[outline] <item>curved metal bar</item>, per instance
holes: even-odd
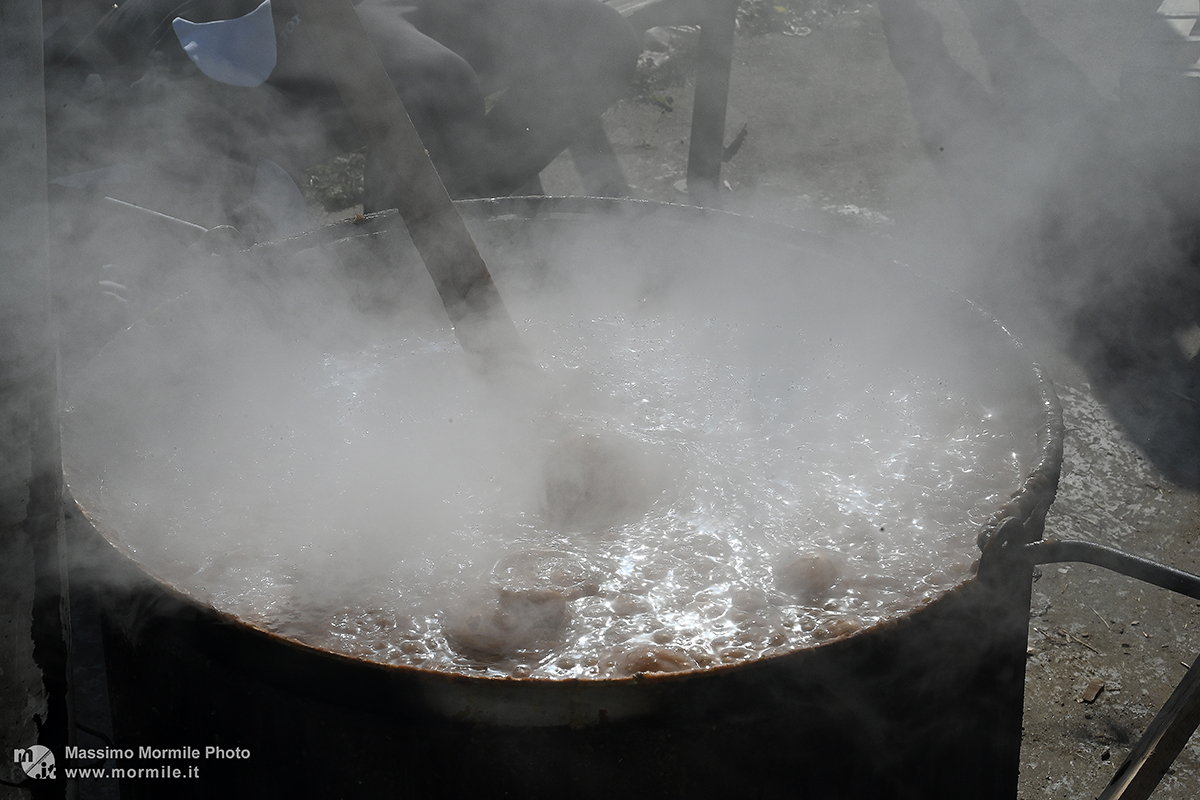
[[[1054,541],[1049,540],[1026,545],[1020,550],[1032,564],[1067,562],[1090,563],[1195,599],[1200,600],[1200,576],[1171,567],[1103,545],[1080,541]]]

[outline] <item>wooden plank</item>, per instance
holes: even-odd
[[[1158,14],[1165,17],[1192,17],[1193,19],[1200,16],[1200,0],[1163,0],[1157,10]]]
[[[610,4],[622,14],[635,30],[642,31],[659,26],[703,25],[709,13],[709,9],[714,3],[710,0],[608,0]],[[720,5],[723,0],[716,0],[716,4]]]
[[[1117,771],[1099,800],[1144,800],[1149,797],[1187,742],[1200,724],[1200,657],[1198,657],[1133,750]]]
[[[619,2],[610,2],[609,4],[618,10],[624,16],[629,16],[645,8],[665,2],[669,2],[671,0],[622,0]]]

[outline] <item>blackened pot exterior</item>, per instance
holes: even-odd
[[[1015,798],[1020,742],[1030,575],[1026,572],[975,580],[894,624],[801,653],[724,672],[677,680],[646,680],[638,689],[653,710],[640,717],[596,725],[519,727],[454,720],[434,711],[422,700],[430,684],[448,680],[315,653],[224,620],[155,585],[108,598],[106,638],[118,746],[244,748],[247,759],[199,760],[200,778],[174,781],[138,779],[123,783],[123,797],[171,797],[601,797],[977,798]]]

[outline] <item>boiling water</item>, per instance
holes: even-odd
[[[546,390],[530,393],[504,391],[473,374],[450,338],[417,333],[364,349],[312,349],[268,336],[214,368],[221,377],[161,393],[130,392],[125,411],[139,423],[106,462],[95,505],[141,561],[177,587],[248,622],[322,648],[382,662],[473,674],[596,678],[734,663],[843,636],[912,609],[965,580],[971,572],[976,530],[1016,488],[1028,460],[1003,413],[951,390],[939,377],[847,352],[841,342],[800,331],[649,312],[523,323],[523,333],[546,366]]]

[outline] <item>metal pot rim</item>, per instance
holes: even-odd
[[[218,624],[243,628],[288,648],[398,676],[407,676],[447,686],[514,687],[536,691],[590,690],[608,687],[620,690],[677,684],[701,678],[729,675],[765,664],[794,659],[902,624],[923,609],[942,603],[978,579],[972,574],[924,605],[866,626],[855,631],[801,647],[740,662],[665,673],[641,673],[620,677],[566,679],[476,675],[371,661],[287,638],[201,601],[149,568],[123,543],[118,533],[84,510],[84,515],[109,546],[164,590],[185,602],[200,606],[205,617]],[[683,220],[728,220],[746,232],[783,244],[839,256],[840,246],[832,240],[805,231],[721,211],[647,201],[568,197],[539,197],[463,201],[457,204],[468,220],[588,217],[603,213],[635,216],[664,215]],[[1017,517],[1031,541],[1041,537],[1046,512],[1053,501],[1061,468],[1063,441],[1062,411],[1047,372],[1025,355],[1022,346],[995,318],[971,304],[984,321],[996,325],[1024,363],[1033,371],[1039,397],[1041,424],[1037,434],[1039,452],[1036,465],[1007,502],[994,513],[978,534],[981,549],[1006,519]],[[255,246],[250,253],[285,255],[350,237],[381,232],[396,221],[392,211],[329,226],[276,243]],[[79,485],[71,467],[64,464],[67,486]],[[903,265],[891,265],[912,274],[913,279],[925,281]]]

